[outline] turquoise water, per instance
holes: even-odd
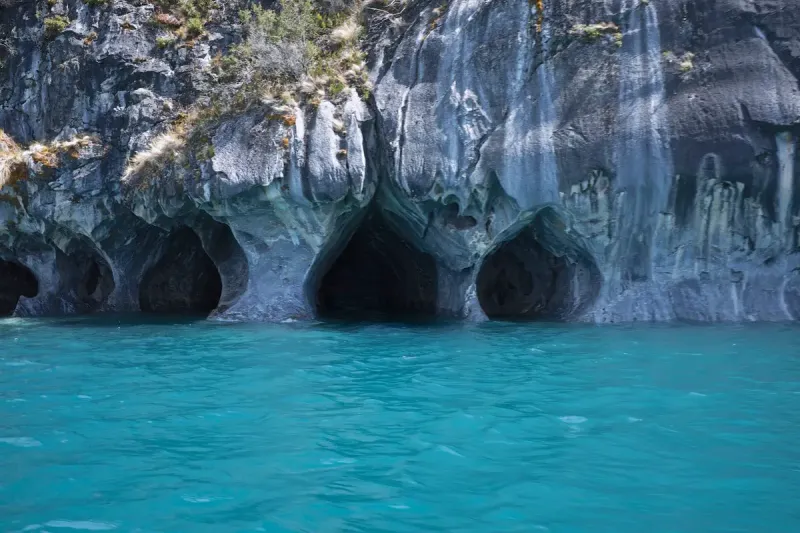
[[[0,321],[0,531],[251,532],[619,532],[800,532],[800,328],[786,325],[605,327],[513,325],[350,326],[334,325],[275,326],[198,323],[152,324],[109,320]]]

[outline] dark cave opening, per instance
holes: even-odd
[[[115,288],[113,272],[107,262],[93,248],[80,244],[76,249],[65,256],[58,256],[59,270],[62,274],[65,287],[72,292],[77,307],[76,312],[89,313],[96,310],[104,304]]]
[[[340,254],[323,275],[316,290],[315,311],[320,318],[371,321],[412,321],[432,319],[436,315],[437,289],[437,272],[434,258],[418,249],[394,230],[376,209],[365,217]]]
[[[20,297],[36,297],[39,291],[39,284],[37,279],[33,272],[28,268],[16,262],[0,260],[0,317],[12,315],[16,308]]]
[[[503,243],[485,258],[480,268],[476,282],[478,299],[482,309],[490,319],[548,321],[566,320],[581,310],[598,295],[600,284],[600,273],[588,254],[577,253],[557,255],[540,241],[537,230],[542,228],[535,222],[526,227],[511,239]],[[570,254],[578,259],[570,259]]]
[[[218,306],[214,309],[215,314],[224,312],[237,302],[247,289],[249,278],[249,265],[247,257],[237,238],[228,224],[219,222],[208,216],[201,213],[191,226],[201,240],[204,249],[213,262],[221,278],[222,288]]]
[[[139,293],[140,308],[145,313],[208,315],[218,307],[222,293],[222,279],[215,264],[204,249],[201,240],[194,231],[187,227],[183,227],[170,234],[160,259],[148,269],[141,282]]]

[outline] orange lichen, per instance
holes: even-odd
[[[537,15],[536,30],[539,34],[542,30],[544,18],[544,9],[543,0],[535,0]]]
[[[290,127],[294,126],[296,123],[296,116],[292,114],[286,114],[281,117],[285,126]]]
[[[290,144],[290,141],[288,137],[284,137],[282,140],[282,145],[284,149],[288,149]]]

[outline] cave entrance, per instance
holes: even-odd
[[[564,233],[555,234],[553,227],[564,228],[563,224],[551,223],[555,218],[540,215],[513,237],[494,249],[483,261],[476,280],[477,294],[480,305],[489,318],[508,320],[535,320],[556,321],[568,319],[582,310],[597,297],[601,283],[599,271],[591,257]]]
[[[220,274],[214,263],[205,251],[199,237],[189,227],[184,227],[169,235],[161,258],[145,273],[140,286],[139,299],[141,311],[149,313],[208,315],[218,307],[222,293],[222,282]]]
[[[24,266],[16,262],[0,260],[0,317],[12,316],[16,308],[20,297],[24,296],[31,298],[37,296],[39,289],[38,280],[31,270]]]
[[[418,249],[394,230],[377,210],[372,210],[363,220],[342,251],[323,275],[316,290],[315,311],[320,318],[374,321],[413,321],[431,319],[436,315],[437,289],[437,272],[434,258]]]
[[[75,311],[81,313],[89,313],[95,311],[104,304],[115,288],[113,273],[107,262],[93,248],[82,243],[77,246],[67,255],[58,254],[57,259],[58,269],[61,274],[64,289],[70,292],[76,307]]]

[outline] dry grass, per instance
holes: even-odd
[[[180,27],[184,22],[176,16],[170,13],[157,13],[155,16],[155,20],[159,23],[165,26],[176,28]]]
[[[0,158],[7,152],[19,151],[19,147],[10,136],[5,133],[1,128],[0,131]]]
[[[55,141],[49,144],[33,143],[26,149],[22,149],[6,134],[0,130],[0,188],[7,186],[14,186],[21,180],[27,179],[32,174],[39,174],[46,170],[58,168],[63,156],[68,156],[74,159],[81,157],[82,151],[98,144],[97,140],[89,136],[81,136],[65,141]]]
[[[0,129],[0,189],[8,186],[12,186],[23,176],[20,176],[21,165],[24,166],[25,175],[27,172],[27,167],[22,156],[23,153],[19,146],[4,132]]]
[[[131,158],[123,176],[123,182],[130,182],[134,179],[153,177],[160,173],[170,164],[177,160],[183,154],[186,144],[186,135],[179,127],[160,134],[153,139],[146,150],[137,153]]]
[[[357,22],[352,17],[332,31],[330,37],[333,42],[338,45],[342,45],[348,43],[352,43],[356,42],[360,34],[361,28]]]

